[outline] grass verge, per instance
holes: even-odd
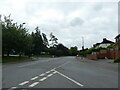
[[[16,56],[8,56],[10,57],[4,56],[6,57],[2,57],[2,63],[10,63],[19,62],[32,60],[32,59],[26,56],[20,56],[22,57]]]

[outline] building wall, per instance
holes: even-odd
[[[119,53],[113,49],[109,49],[105,50],[100,50],[99,52],[95,52],[91,54],[89,54],[88,53],[87,58],[92,60],[103,59],[114,59],[119,56],[120,56],[120,51]]]
[[[99,47],[106,48],[110,45],[112,44],[107,43],[109,44],[100,44]]]

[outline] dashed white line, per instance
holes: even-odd
[[[40,83],[38,82],[36,82],[30,85],[29,86],[29,87],[33,87],[37,85],[38,84]]]
[[[82,87],[85,86],[76,81],[63,74],[55,70],[58,74],[62,76],[71,81],[78,85],[78,86]]]
[[[50,74],[48,75],[46,76],[49,77],[50,77],[54,74]]]
[[[52,71],[54,71],[54,69],[49,70]]]
[[[26,84],[30,82],[28,81],[26,81],[21,83],[18,85],[22,85],[21,86]]]
[[[15,89],[19,87],[11,87],[11,89]]]
[[[58,72],[54,71],[53,74],[57,73]]]
[[[30,79],[33,80],[34,80],[38,78],[38,76],[35,77]]]
[[[45,72],[48,73],[50,73],[50,71]]]
[[[45,81],[43,80],[47,79],[47,77],[44,77],[38,81]]]
[[[44,74],[38,75],[40,76],[44,76],[46,74],[42,73]]]

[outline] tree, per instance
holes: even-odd
[[[58,44],[57,40],[58,40],[53,34],[51,31],[50,36],[50,40],[48,40],[52,43],[51,44],[50,43],[51,47],[56,47],[57,43]]]
[[[64,56],[69,55],[69,49],[62,44],[59,44],[55,47],[57,47],[57,50],[61,50],[62,54],[60,55],[66,55]]]
[[[47,48],[49,45],[49,43],[47,37],[45,33],[42,33],[43,41],[44,44]]]
[[[77,47],[76,45],[75,47],[71,47],[70,50],[70,55],[75,56],[78,54]]]
[[[33,54],[38,55],[40,55],[43,50],[44,52],[45,46],[43,42],[43,40],[41,34],[41,33],[38,26],[34,29],[36,30],[35,34],[33,31],[32,33],[33,45],[32,44],[33,50],[32,48],[33,52],[32,50]]]
[[[26,49],[29,43],[28,42],[28,41],[32,42],[26,38],[30,37],[29,36],[28,31],[23,25],[26,23],[23,23],[19,25],[18,24],[13,22],[14,21],[10,18],[10,14],[9,16],[5,17],[7,16],[4,16],[4,21],[2,23],[2,41],[3,45],[2,46],[3,50],[2,48],[3,56],[5,55],[3,54],[7,54],[8,57],[10,53],[11,54],[14,54],[12,53],[19,54],[21,57],[22,53],[24,55],[27,49]]]

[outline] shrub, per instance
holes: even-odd
[[[116,59],[115,58],[114,63],[120,63],[120,57]]]

